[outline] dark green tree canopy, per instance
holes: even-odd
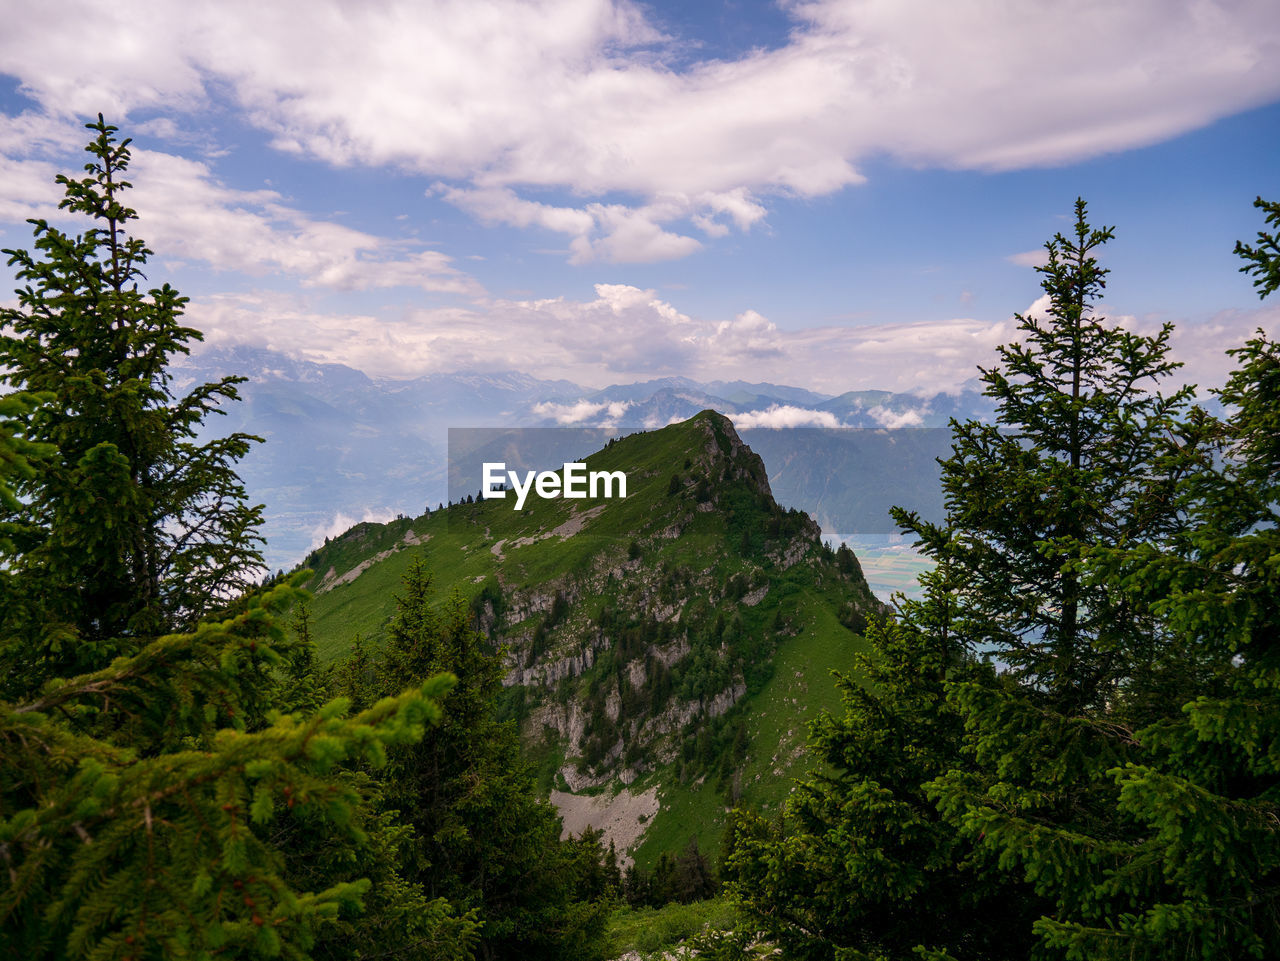
[[[819,959],[1172,957],[1174,944],[1195,943],[1197,958],[1234,956],[1253,886],[1205,870],[1220,827],[1237,824],[1221,838],[1259,852],[1255,862],[1230,861],[1246,877],[1274,870],[1275,860],[1260,841],[1265,807],[1222,818],[1229,804],[1213,802],[1213,817],[1198,819],[1202,783],[1181,785],[1166,805],[1159,792],[1195,762],[1180,758],[1181,770],[1147,768],[1176,744],[1186,749],[1217,734],[1187,731],[1180,710],[1191,698],[1224,693],[1233,649],[1184,630],[1168,614],[1181,606],[1151,587],[1152,574],[1209,532],[1226,541],[1266,517],[1205,523],[1191,489],[1218,505],[1230,485],[1212,477],[1217,426],[1191,403],[1191,389],[1159,390],[1176,366],[1168,356],[1169,326],[1149,337],[1108,322],[1095,311],[1107,275],[1095,256],[1113,230],[1091,228],[1083,201],[1077,201],[1074,231],[1048,241],[1048,262],[1041,270],[1046,308],[1018,318],[1021,342],[998,349],[998,363],[981,373],[998,422],[952,423],[952,455],[941,463],[948,517],[938,525],[897,509],[894,517],[938,566],[924,578],[924,597],[900,604],[897,622],[872,625],[860,680],[843,678],[844,716],[823,717],[811,726],[811,747],[823,764],[789,799],[781,823],[743,817],[730,861],[734,890],[756,921],[794,957]],[[1273,355],[1253,349],[1249,377],[1234,379],[1226,396],[1258,421],[1256,394],[1242,389]],[[1249,451],[1276,444],[1251,426]],[[1220,892],[1237,905],[1216,914],[1208,906]],[[1249,502],[1239,486],[1227,498],[1240,512]],[[1185,888],[1160,871],[1188,871]],[[1150,732],[1177,731],[1174,743]],[[1176,589],[1194,591],[1192,575]],[[1228,927],[1209,931],[1234,911]]]
[[[1179,366],[1167,356],[1171,324],[1150,336],[1131,332],[1095,313],[1108,271],[1097,263],[1096,250],[1114,236],[1111,228],[1094,229],[1088,222],[1085,202],[1077,200],[1073,232],[1047,241],[1048,263],[1039,269],[1048,303],[1042,314],[1016,315],[1022,341],[998,348],[999,364],[981,371],[986,393],[996,402],[997,423],[953,422],[953,455],[943,463],[942,481],[949,513],[944,531],[901,511],[894,515],[936,560],[948,559],[967,579],[951,627],[973,652],[991,654],[1048,703],[1068,712],[1094,709],[1114,697],[1118,686],[1150,683],[1127,672],[1138,647],[1148,646],[1155,627],[1151,617],[1102,583],[1083,583],[1073,564],[1092,546],[1166,541],[1183,521],[1171,495],[1178,479],[1200,463],[1178,427],[1193,398],[1189,386],[1161,394],[1160,384]]]
[[[126,231],[137,214],[122,201],[128,188],[129,144],[98,116],[83,178],[57,177],[66,194],[59,207],[92,223],[82,234],[70,235],[42,220],[34,220],[34,251],[4,250],[22,283],[15,307],[0,313],[0,379],[12,389],[35,394],[41,402],[22,416],[22,433],[29,442],[51,445],[15,483],[18,502],[4,505],[13,546],[5,562],[21,579],[0,606],[0,623],[9,635],[24,638],[20,657],[28,670],[94,669],[122,648],[111,640],[191,628],[225,599],[253,584],[262,562],[256,547],[260,508],[249,506],[234,467],[256,438],[242,434],[200,443],[196,435],[206,415],[236,397],[237,377],[200,385],[179,397],[173,392],[168,363],[202,335],[179,322],[186,300],[167,284],[144,289],[149,248]],[[55,619],[63,624],[61,633],[47,628]]]

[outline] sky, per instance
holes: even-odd
[[[1260,302],[1231,248],[1265,226],[1253,198],[1280,198],[1280,5],[1273,0],[715,0],[643,3],[609,0],[391,0],[200,4],[0,0],[6,28],[0,35],[0,247],[30,247],[30,216],[59,221],[55,175],[83,164],[84,122],[101,113],[133,140],[135,230],[155,251],[149,275],[191,297],[187,318],[213,345],[254,344],[395,379],[436,372],[512,370],[597,387],[669,376],[790,384],[832,394],[861,389],[956,390],[1017,336],[1015,313],[1043,309],[1037,272],[1046,239],[1069,229],[1075,198],[1085,198],[1093,224],[1116,227],[1101,259],[1112,272],[1099,312],[1140,331],[1177,324],[1173,344],[1191,382],[1219,384],[1231,364],[1224,352],[1258,327],[1280,334],[1280,303]]]

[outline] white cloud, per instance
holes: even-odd
[[[892,429],[921,426],[923,422],[923,415],[921,410],[910,409],[903,411],[895,411],[881,406],[867,410],[868,415],[883,427]]]
[[[571,404],[562,404],[551,402],[540,402],[534,406],[533,412],[540,416],[553,418],[560,425],[582,424],[591,419],[594,425],[606,427],[617,425],[624,414],[632,405],[631,401],[592,402],[584,399]]]
[[[582,263],[598,259],[616,263],[648,263],[678,258],[700,250],[703,245],[694,238],[667,231],[659,224],[674,217],[676,208],[668,204],[659,203],[633,208],[618,204],[590,204],[587,209],[605,233],[601,239],[578,238],[571,245],[571,262]]]
[[[558,207],[521,198],[508,188],[496,187],[477,189],[461,189],[438,182],[429,193],[438,193],[449,202],[470,213],[485,223],[504,223],[520,227],[537,226],[557,232],[578,236],[589,235],[595,227],[596,220],[588,211],[569,207]]]
[[[723,321],[715,325],[713,331],[704,339],[712,351],[728,356],[742,357],[760,361],[780,358],[783,354],[782,346],[783,340],[775,324],[754,310],[747,310],[730,321]]]
[[[262,292],[198,298],[189,305],[188,320],[214,343],[250,343],[323,362],[340,362],[378,376],[410,377],[438,371],[517,369],[546,379],[563,378],[591,387],[680,374],[696,380],[764,380],[837,394],[854,389],[884,389],[900,392],[955,392],[973,381],[979,365],[990,366],[997,360],[996,347],[1019,339],[1015,321],[960,318],[903,324],[782,330],[752,310],[729,322],[693,318],[649,291],[626,285],[600,285],[593,300],[484,300],[462,307],[422,308],[375,314],[333,313],[317,310],[304,296]],[[1223,313],[1203,323],[1179,323],[1171,342],[1173,357],[1187,364],[1179,379],[1206,387],[1221,383],[1232,364],[1224,350],[1241,343],[1259,326],[1280,337],[1280,306]],[[586,403],[548,406],[543,413],[570,424],[578,417],[617,417],[622,412]],[[1121,318],[1129,328],[1152,334],[1160,327],[1156,319]],[[911,426],[913,412],[879,414],[885,426]],[[773,418],[800,416],[782,408]]]
[[[431,291],[475,296],[482,292],[478,282],[453,266],[450,257],[438,251],[414,249],[403,241],[393,241],[329,221],[317,220],[287,205],[273,190],[239,190],[222,185],[206,164],[170,154],[134,148],[130,172],[135,188],[126,201],[140,213],[136,231],[160,257],[181,261],[200,261],[218,270],[258,275],[277,273],[298,278],[303,286],[353,290],[405,286]],[[39,217],[55,222],[67,219],[56,209],[63,192],[53,181],[58,168],[44,161],[15,156],[20,148],[13,131],[26,125],[0,120],[0,158],[5,159],[5,177],[0,179],[0,220],[16,220]],[[81,142],[79,129],[72,134]]]
[[[136,149],[132,162],[136,185],[131,202],[139,212],[139,231],[157,251],[168,257],[204,261],[216,269],[239,271],[253,275],[274,272],[299,277],[303,285],[349,290],[409,286],[429,291],[474,295],[481,292],[478,283],[452,266],[450,257],[436,250],[408,250],[403,242],[395,242],[329,221],[316,220],[285,204],[277,192],[270,190],[241,191],[221,184],[206,164],[166,153]]]
[[[1034,249],[1013,254],[1005,258],[1009,262],[1018,266],[1035,268],[1046,265],[1048,261],[1048,253],[1045,248]]]
[[[78,124],[57,120],[44,115],[29,111],[13,116],[0,115],[0,162],[5,173],[0,179],[0,221],[21,223],[28,219],[41,218],[51,220],[57,217],[57,205],[64,191],[55,182],[55,176],[62,170],[48,158],[52,154],[64,154],[84,145],[83,129]]]
[[[1124,3],[1027,4],[1021,0],[817,0],[784,4],[794,26],[785,43],[729,59],[685,62],[688,46],[662,36],[630,0],[398,0],[350,6],[337,0],[189,5],[143,0],[111,5],[63,0],[11,17],[0,41],[0,68],[57,117],[158,109],[183,116],[171,134],[211,105],[230,101],[278,147],[340,165],[391,165],[452,182],[453,199],[482,217],[567,233],[574,260],[650,261],[687,255],[701,246],[680,223],[713,237],[760,222],[771,195],[819,196],[861,182],[862,159],[883,153],[913,164],[985,170],[1059,164],[1168,139],[1280,95],[1280,21],[1273,0],[1135,0]],[[567,190],[584,202],[558,208],[521,195],[537,187]]]
[[[431,190],[486,223],[504,223],[519,227],[537,226],[570,236],[570,262],[578,264],[600,260],[613,263],[647,263],[679,258],[702,248],[698,240],[663,229],[662,224],[688,218],[711,236],[724,236],[729,228],[713,219],[716,213],[727,212],[739,222],[749,224],[751,202],[744,197],[723,199],[713,194],[701,199],[700,205],[678,196],[667,196],[653,203],[637,207],[615,204],[592,203],[580,208],[554,206],[521,198],[508,188],[461,189],[438,184]],[[755,205],[762,217],[764,208]]]
[[[382,237],[314,217],[288,205],[279,193],[271,189],[245,190],[225,186],[206,162],[132,146],[129,179],[135,186],[124,200],[140,213],[136,231],[159,256],[178,261],[202,261],[217,270],[259,275],[275,273],[297,278],[302,285],[347,290],[414,286],[426,291],[476,296],[484,292],[475,280],[452,265],[452,259],[441,251],[420,249],[422,244]],[[87,134],[80,123],[28,112],[14,116],[0,115],[0,162],[6,174],[0,180],[0,222],[40,218],[81,231],[85,225],[57,210],[64,191],[54,180],[57,174],[79,164]],[[168,123],[152,122],[179,139],[183,136]]]
[[[834,414],[828,411],[820,411],[788,405],[773,404],[767,410],[757,410],[730,415],[735,427],[741,430],[753,428],[784,428],[805,427],[836,428],[844,426]]]
[[[343,512],[337,512],[329,522],[314,527],[310,533],[312,539],[307,551],[315,550],[324,544],[326,540],[339,536],[359,523],[386,524],[395,518],[395,512],[389,509],[366,509],[360,518],[355,518]]]

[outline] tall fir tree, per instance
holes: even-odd
[[[21,576],[0,605],[0,629],[10,680],[18,683],[104,666],[115,654],[136,649],[135,639],[189,628],[228,599],[254,584],[262,559],[256,548],[260,508],[249,506],[234,466],[256,439],[241,433],[199,444],[196,434],[205,416],[236,397],[237,377],[199,385],[181,397],[173,394],[168,363],[202,335],[179,322],[186,300],[167,284],[140,290],[151,250],[126,231],[137,213],[123,203],[131,152],[99,115],[87,151],[92,157],[80,179],[57,176],[66,193],[60,209],[89,218],[92,225],[78,236],[65,233],[43,220],[34,220],[36,252],[5,250],[20,282],[16,307],[0,310],[0,381],[19,391],[36,392],[43,401],[23,419],[27,440],[51,445],[34,473],[17,479],[18,503],[5,506],[13,546],[5,563]]]
[[[1132,727],[1169,714],[1169,692],[1214,674],[1220,661],[1189,644],[1178,645],[1151,605],[1112,582],[1085,576],[1083,561],[1100,547],[1170,543],[1186,520],[1174,491],[1204,460],[1203,438],[1182,430],[1191,390],[1161,394],[1157,388],[1177,367],[1168,357],[1169,326],[1148,337],[1109,323],[1094,312],[1107,276],[1094,255],[1114,232],[1089,226],[1084,201],[1078,201],[1073,232],[1050,239],[1042,273],[1046,308],[1017,318],[1023,342],[999,348],[999,365],[981,371],[987,394],[996,402],[997,423],[952,423],[953,451],[941,464],[947,516],[941,525],[895,510],[895,520],[938,565],[922,602],[904,605],[899,624],[876,628],[871,636],[877,657],[863,667],[875,685],[865,692],[846,682],[844,719],[825,719],[814,727],[816,746],[837,773],[820,775],[796,794],[781,830],[761,831],[731,863],[768,884],[746,902],[808,958],[906,958],[918,950],[934,957],[1025,957],[1037,915],[1061,909],[1053,846],[1071,834],[1113,825],[1117,786],[1108,771],[1133,757]],[[824,893],[816,907],[804,887]]]
[[[1044,944],[1057,955],[1071,960],[1269,958],[1280,956],[1280,697],[1280,359],[1280,347],[1261,332],[1234,352],[1237,366],[1219,395],[1229,415],[1221,422],[1200,415],[1194,424],[1216,454],[1180,483],[1176,493],[1188,522],[1171,544],[1120,544],[1092,551],[1081,570],[1090,581],[1119,585],[1139,604],[1158,610],[1173,652],[1197,650],[1198,661],[1218,664],[1218,675],[1187,685],[1170,698],[1170,711],[1133,731],[1134,755],[1108,772],[1118,788],[1110,818],[1088,832],[1024,837],[1017,845],[1044,875],[1060,909],[1036,925]],[[1236,244],[1263,298],[1280,287],[1280,245],[1275,234],[1261,231],[1256,245]],[[1280,226],[1280,205],[1257,199],[1270,227]]]
[[[870,650],[855,657],[851,672],[838,676],[843,712],[821,715],[810,725],[809,754],[820,767],[798,784],[777,821],[740,811],[735,819],[726,872],[729,891],[755,927],[789,956],[806,961],[927,958],[1026,959],[1038,903],[1022,882],[1000,875],[992,858],[961,837],[926,794],[924,785],[959,762],[964,732],[962,718],[946,700],[946,683],[974,670],[971,656],[950,626],[963,573],[945,562],[923,575],[924,597],[916,602],[899,598],[901,618],[872,620],[865,633]]]
[[[371,672],[368,653],[360,652],[361,664],[338,670],[356,702],[368,701],[444,671],[457,677],[443,721],[418,743],[392,752],[385,772],[380,775],[384,805],[413,830],[403,876],[420,882],[429,898],[444,898],[460,912],[473,911],[482,925],[476,953],[483,959],[593,958],[601,955],[607,902],[582,878],[580,848],[560,841],[561,821],[553,806],[538,798],[531,769],[521,756],[518,732],[512,722],[497,720],[495,709],[504,671],[501,653],[475,628],[470,607],[456,593],[439,605],[434,599],[431,574],[419,558],[407,570],[378,669]]]
[[[29,285],[3,319],[7,329],[0,350],[9,384],[38,391],[0,396],[0,654],[6,666],[0,696],[0,957],[29,959],[280,958],[308,961],[371,888],[356,865],[312,874],[315,884],[302,884],[282,845],[292,824],[323,840],[326,857],[398,842],[365,813],[370,803],[343,766],[384,764],[388,747],[414,741],[441,716],[439,702],[453,679],[436,675],[348,715],[349,701],[319,702],[309,684],[286,685],[308,673],[309,651],[280,627],[284,612],[303,598],[287,579],[226,603],[258,570],[251,534],[258,512],[246,506],[232,465],[249,441],[241,436],[201,446],[192,442],[199,419],[219,401],[234,398],[233,380],[204,386],[177,400],[168,393],[167,360],[198,334],[174,322],[182,300],[167,286],[140,295],[135,283],[148,252],[121,232],[132,213],[118,202],[129,152],[99,117],[87,179],[66,180],[66,207],[105,223],[73,239],[37,221],[37,247],[47,259],[9,252]],[[369,899],[377,918],[399,933],[428,939],[438,958],[469,958],[475,923],[425,901],[383,890]]]
[[[1161,396],[1156,385],[1175,369],[1166,356],[1169,328],[1150,338],[1103,325],[1085,311],[1101,290],[1101,274],[1088,251],[1110,233],[1089,231],[1080,206],[1075,239],[1051,245],[1045,283],[1053,322],[1048,328],[1023,320],[1036,348],[1001,351],[1010,375],[993,370],[984,374],[1009,434],[997,440],[982,428],[959,432],[956,454],[944,467],[944,483],[966,535],[957,559],[978,578],[962,598],[966,629],[1001,673],[954,682],[947,699],[966,721],[965,763],[938,777],[927,789],[945,816],[1007,872],[1025,877],[1047,903],[1039,934],[1066,917],[1114,918],[1125,910],[1126,897],[1110,892],[1118,852],[1142,835],[1135,818],[1116,815],[1121,792],[1113,772],[1149,760],[1151,746],[1135,733],[1176,716],[1188,698],[1221,692],[1231,662],[1225,652],[1173,629],[1152,595],[1133,590],[1127,578],[1096,576],[1090,559],[1114,550],[1143,553],[1175,549],[1191,521],[1189,505],[1179,492],[1212,462],[1209,422],[1198,409],[1189,409],[1189,387]],[[1071,269],[1065,271],[1054,247],[1066,252]]]

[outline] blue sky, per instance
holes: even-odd
[[[511,368],[594,386],[672,375],[789,383],[834,393],[866,387],[933,390],[958,386],[1015,334],[1011,314],[1032,309],[1039,293],[1034,254],[1085,196],[1095,222],[1116,226],[1104,312],[1142,330],[1173,320],[1190,379],[1213,384],[1227,368],[1222,351],[1257,326],[1279,331],[1277,309],[1258,302],[1230,249],[1262,226],[1252,198],[1280,198],[1280,7],[1270,0],[1142,0],[1045,4],[1011,0],[842,0],[633,4],[614,0],[225,4],[57,3],[7,16],[0,58],[0,245],[28,246],[27,216],[55,217],[54,173],[78,168],[84,120],[100,111],[135,139],[134,202],[156,256],[152,275],[193,297],[188,318],[215,343],[254,343],[395,378],[443,370]]]

